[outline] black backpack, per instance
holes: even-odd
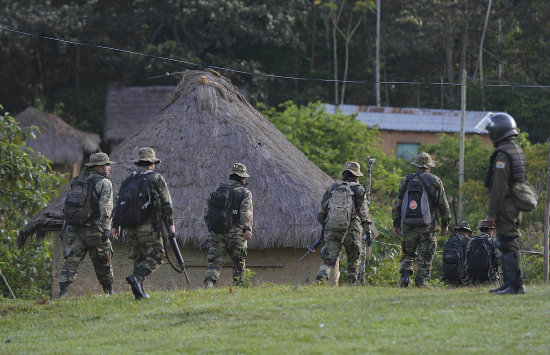
[[[495,275],[495,269],[492,261],[493,257],[493,249],[491,244],[490,246],[487,238],[474,238],[471,242],[466,257],[469,277],[473,280],[480,281],[488,281],[493,279]]]
[[[83,226],[92,219],[92,217],[99,215],[99,207],[97,203],[97,199],[93,191],[96,183],[105,177],[99,176],[88,176],[82,179],[77,178],[73,180],[66,198],[63,211],[65,221],[68,225],[75,226]]]
[[[421,176],[418,174],[411,174],[407,176],[406,190],[403,195],[401,209],[402,223],[406,225],[419,226],[426,226],[432,223],[431,199],[428,188],[424,180],[424,176],[428,175],[428,179],[432,176],[427,174]]]
[[[123,182],[119,190],[113,214],[113,227],[131,228],[135,227],[146,222],[148,218],[152,215],[154,202],[150,187],[151,181],[157,173],[134,173],[126,178]]]
[[[231,187],[225,183],[221,183],[218,187],[210,196],[208,200],[207,223],[208,231],[216,233],[227,233],[230,229],[233,223],[233,219],[238,217],[239,213],[239,208],[234,208],[240,205],[244,194],[240,194],[237,187]]]
[[[443,269],[444,279],[449,283],[461,283],[464,275],[464,263],[465,259],[462,244],[460,238],[457,236],[453,236],[444,244],[443,253]]]

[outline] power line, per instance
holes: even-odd
[[[12,29],[0,24],[0,29],[25,36],[39,38],[80,46],[90,47],[130,54],[166,61],[180,63],[196,67],[207,67],[218,70],[253,76],[262,76],[268,78],[291,80],[312,81],[334,83],[363,84],[370,84],[374,86],[375,82],[366,80],[344,80],[302,77],[253,72],[211,65],[207,65],[166,57],[149,54],[134,50],[128,50],[109,46],[86,43],[30,33]],[[431,82],[409,81],[384,81],[379,84],[390,85],[425,85],[448,86],[460,86],[460,83],[446,82]],[[550,88],[550,85],[536,85],[512,83],[487,84],[475,83],[469,83],[468,86],[489,87],[531,88]],[[153,78],[177,75],[179,73],[167,73],[166,75],[157,76]]]

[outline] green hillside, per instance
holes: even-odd
[[[417,353],[548,353],[550,338],[550,286],[530,286],[525,296],[497,296],[488,293],[486,288],[473,289],[360,287],[302,287],[265,285],[253,288],[163,292],[151,292],[151,299],[137,303],[129,293],[112,296],[91,296],[61,300],[24,301],[0,299],[0,353],[172,353],[176,352],[207,353]]]

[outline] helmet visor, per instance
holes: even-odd
[[[493,114],[494,113],[490,112],[474,127],[474,131],[478,132],[479,133],[488,133],[488,128],[494,126],[494,123],[492,119]]]

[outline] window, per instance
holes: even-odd
[[[408,162],[413,162],[416,158],[418,154],[418,151],[419,143],[398,143],[397,146],[397,158],[403,159],[404,160]]]

